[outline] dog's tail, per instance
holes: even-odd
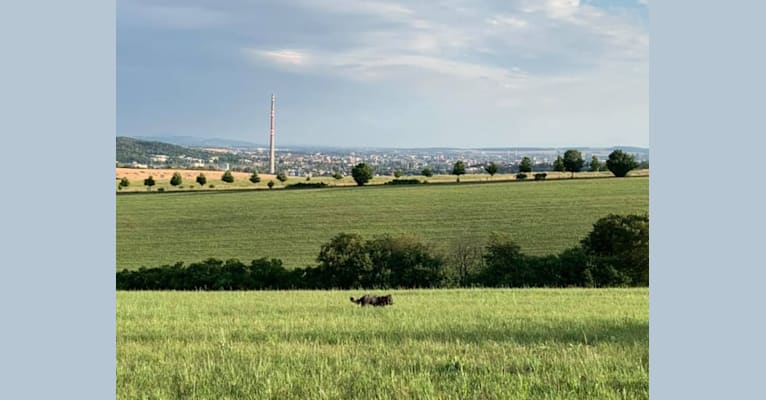
[[[350,301],[356,303],[357,303],[357,300],[353,300],[355,299],[352,297],[350,297]]]

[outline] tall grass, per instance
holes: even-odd
[[[394,305],[386,308],[358,307],[347,299],[361,293],[340,291],[270,292],[117,292],[117,398],[122,399],[301,399],[402,398],[487,399],[648,399],[648,289],[529,289],[511,290],[483,289],[479,290],[441,290],[393,291]]]

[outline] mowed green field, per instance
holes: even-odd
[[[635,289],[481,289],[392,291],[395,305],[386,308],[358,307],[347,299],[362,292],[336,291],[237,292],[117,292],[117,399],[531,399],[648,399],[648,288]]]
[[[475,184],[437,184],[409,187],[354,187],[344,188],[206,193],[165,193],[118,195],[116,201],[116,233],[117,269],[160,266],[180,261],[193,262],[212,257],[220,259],[237,258],[245,262],[262,257],[282,259],[287,268],[314,265],[321,245],[340,232],[358,233],[368,238],[383,234],[413,234],[440,250],[448,250],[452,244],[462,240],[483,243],[492,232],[509,233],[525,253],[537,255],[555,254],[578,243],[591,229],[594,222],[610,213],[643,213],[648,211],[648,177],[593,179]]]

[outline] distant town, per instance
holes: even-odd
[[[428,167],[436,174],[449,174],[457,160],[465,162],[467,174],[483,172],[483,167],[491,162],[498,164],[498,173],[512,173],[518,171],[518,165],[525,156],[532,160],[534,171],[552,171],[554,160],[568,149],[574,149],[580,151],[584,160],[588,163],[594,155],[603,163],[614,149],[620,149],[634,156],[641,169],[648,168],[650,149],[630,146],[601,148],[577,147],[547,148],[536,147],[468,149],[440,148],[401,149],[387,148],[339,148],[307,147],[276,147],[276,170],[290,176],[331,176],[337,173],[348,175],[356,164],[364,162],[373,167],[376,175],[393,175],[397,172],[407,175],[419,175],[424,168]],[[117,166],[139,168],[176,168],[269,173],[269,147],[242,142],[212,141],[196,143],[187,139],[173,138],[141,138],[117,137]]]

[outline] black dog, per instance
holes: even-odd
[[[391,295],[380,296],[376,295],[365,294],[365,295],[355,299],[352,297],[350,297],[351,302],[353,302],[362,306],[369,305],[376,306],[380,306],[393,305],[393,300]]]

